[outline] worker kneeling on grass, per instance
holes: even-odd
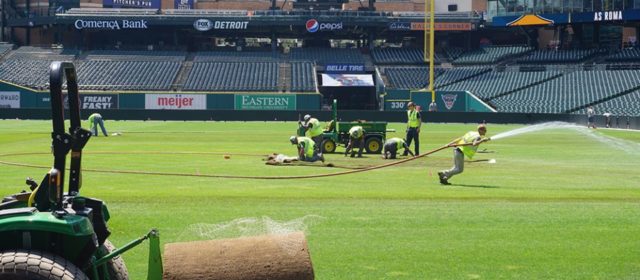
[[[406,153],[411,154],[409,155],[414,156],[414,154],[410,151],[409,147],[404,139],[398,138],[391,138],[386,141],[383,148],[383,158],[388,159],[395,159],[397,154],[400,149],[404,148]]]
[[[451,184],[447,181],[454,175],[462,173],[464,169],[464,156],[466,156],[470,159],[472,159],[481,143],[491,140],[492,139],[484,137],[487,131],[486,126],[482,124],[478,126],[477,131],[470,131],[460,138],[455,139],[447,145],[450,147],[455,147],[454,152],[454,165],[451,169],[438,172],[439,179],[441,184],[447,185]]]
[[[358,145],[359,150],[358,153],[358,157],[362,157],[362,154],[364,146],[364,134],[365,132],[362,126],[353,126],[349,131],[349,136],[350,138],[344,154],[346,157],[351,151],[351,157],[355,157],[355,145]]]
[[[299,160],[309,162],[314,162],[319,160],[324,162],[324,156],[316,150],[314,141],[310,138],[306,137],[301,137],[291,136],[290,141],[292,144],[297,145],[298,152],[298,156]]]

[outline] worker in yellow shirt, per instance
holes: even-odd
[[[447,185],[451,184],[447,181],[453,176],[462,173],[464,169],[464,157],[466,156],[470,159],[472,159],[481,143],[489,141],[492,139],[484,137],[487,131],[486,125],[482,124],[477,127],[477,131],[469,131],[463,136],[452,141],[447,145],[450,147],[454,147],[454,165],[451,169],[438,172],[439,179],[441,184]]]
[[[359,150],[358,151],[358,157],[362,157],[362,154],[364,146],[364,136],[365,132],[362,126],[354,126],[350,128],[349,133],[349,141],[344,154],[346,157],[351,151],[351,157],[354,157],[356,152],[355,151],[355,145],[358,145]]]
[[[322,154],[319,154],[315,148],[315,144],[313,140],[307,137],[301,137],[291,136],[290,141],[293,145],[297,145],[298,154],[298,158],[300,161],[313,162],[320,160],[320,161],[324,162],[324,158]]]
[[[386,159],[396,159],[396,156],[399,150],[402,149],[408,154],[411,154],[411,156],[415,156],[414,155],[410,150],[408,144],[404,141],[406,140],[399,138],[395,137],[389,139],[385,141],[383,148],[383,158]]]
[[[408,146],[411,146],[412,140],[414,143],[414,153],[416,157],[420,154],[419,149],[420,144],[419,140],[419,136],[420,130],[422,123],[421,119],[421,115],[414,102],[409,102],[407,105],[408,108],[407,113],[407,118],[406,141]],[[405,156],[409,155],[406,149],[403,155]]]
[[[94,113],[89,116],[88,120],[91,131],[94,136],[98,136],[98,133],[97,126],[101,126],[100,127],[105,137],[109,136],[105,128],[104,123],[102,116],[98,113]]]
[[[308,114],[304,116],[304,122],[299,122],[299,125],[304,128],[305,132],[305,136],[310,137],[315,143],[315,150],[320,154],[322,153],[322,149],[321,149],[323,137],[322,138],[323,131],[319,119],[313,118]]]

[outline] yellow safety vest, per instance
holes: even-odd
[[[388,142],[397,144],[396,145],[398,150],[404,148],[405,143],[406,143],[403,139],[395,137],[388,140],[386,141]]]
[[[477,139],[481,137],[479,133],[475,131],[469,131],[459,140],[457,144],[461,145],[464,144],[472,143]],[[478,146],[468,145],[464,146],[460,146],[458,147],[463,153],[465,155],[470,159],[472,159],[476,152],[478,148]]]
[[[305,157],[309,158],[313,157],[314,154],[315,142],[311,139],[307,137],[297,137],[298,143],[299,146],[301,143],[304,143],[304,153]]]
[[[311,118],[308,122],[312,124],[312,128],[307,132],[309,137],[314,137],[322,134],[323,132],[323,130],[321,126],[319,121],[315,118]]]
[[[408,110],[407,113],[408,119],[408,123],[407,121],[408,126],[412,128],[416,128],[419,126],[418,111],[414,110]]]
[[[349,131],[350,136],[354,138],[360,138],[363,134],[363,128],[360,126],[353,126]]]

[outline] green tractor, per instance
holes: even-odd
[[[354,126],[362,126],[365,132],[365,149],[366,153],[375,154],[380,154],[383,148],[383,144],[386,139],[386,133],[392,130],[387,130],[387,122],[369,122],[365,121],[343,122],[337,122],[337,101],[333,99],[332,110],[332,119],[324,130],[322,145],[322,153],[335,153],[337,146],[341,145],[345,147],[348,145],[349,139],[349,130]],[[304,128],[299,127],[298,133],[299,137],[304,135]]]
[[[110,233],[107,222],[111,219],[106,204],[98,199],[81,196],[79,192],[81,188],[81,167],[82,151],[91,136],[91,132],[81,127],[80,110],[77,80],[74,65],[68,62],[53,62],[50,68],[50,87],[53,130],[52,137],[53,167],[39,184],[29,177],[26,183],[30,186],[31,192],[24,191],[4,198],[0,204],[0,279],[75,279],[112,280],[129,279],[125,264],[120,255],[147,239],[151,240],[149,271],[148,279],[162,279],[162,268],[158,233],[154,230],[117,250],[109,240]],[[62,88],[65,76],[67,86],[70,124],[68,132],[65,132],[64,109]],[[66,159],[71,152],[70,161],[68,191],[64,190]]]

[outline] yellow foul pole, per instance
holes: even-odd
[[[435,35],[435,0],[430,0],[430,10],[431,10],[429,26],[429,83],[428,90],[431,94],[432,100],[433,103],[435,101],[434,80],[434,58],[435,56],[434,51],[435,45],[434,47]],[[426,18],[426,11],[425,16]],[[426,28],[426,21],[425,26]],[[426,2],[425,5],[426,8]],[[426,33],[425,36],[426,38]]]

